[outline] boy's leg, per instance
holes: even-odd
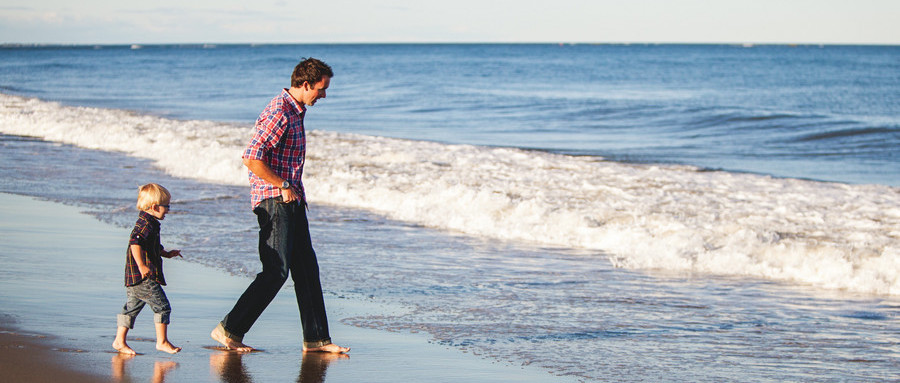
[[[156,346],[157,350],[162,351],[172,354],[179,353],[182,349],[173,345],[167,338],[167,324],[163,323],[155,323],[157,339],[157,344]]]
[[[146,280],[140,285],[142,288],[140,298],[150,306],[154,313],[154,322],[157,323],[170,324],[171,307],[168,299],[162,287],[156,281]]]
[[[134,322],[137,316],[145,306],[145,302],[141,298],[140,285],[126,287],[127,300],[121,311],[117,316],[117,325],[120,327],[126,327],[129,329],[133,329]]]
[[[120,353],[133,355],[137,353],[127,345],[126,339],[128,330],[133,328],[134,322],[137,316],[145,305],[144,301],[138,298],[137,287],[135,286],[126,287],[127,300],[121,312],[117,316],[117,332],[116,337],[112,345]]]
[[[172,354],[179,352],[181,348],[175,346],[168,340],[167,333],[167,327],[170,322],[171,307],[168,299],[162,287],[156,281],[144,281],[141,286],[146,288],[145,292],[146,296],[142,297],[150,306],[154,313],[154,321],[156,329],[157,340],[156,349],[162,351]]]
[[[135,355],[136,353],[126,342],[127,335],[129,328],[124,326],[118,326],[117,329],[116,337],[112,345],[114,349],[123,354]]]

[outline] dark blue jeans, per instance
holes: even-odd
[[[306,211],[301,203],[283,203],[280,197],[264,200],[254,211],[257,216],[260,228],[259,243],[259,254],[263,269],[238,300],[233,308],[221,322],[228,337],[242,342],[243,337],[274,298],[287,279],[288,275],[292,276],[303,332],[305,347],[319,347],[331,343],[329,333],[316,255],[311,243]]]

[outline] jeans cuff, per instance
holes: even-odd
[[[304,341],[304,348],[309,349],[322,347],[327,345],[332,344],[332,342],[330,338],[328,338],[323,340],[311,342],[307,341]]]
[[[161,314],[159,313],[155,313],[154,316],[154,322],[168,325],[170,322],[170,315],[165,313]]]
[[[134,327],[134,323],[136,318],[121,314],[117,314],[117,326],[120,327],[126,327],[129,329],[133,329]]]
[[[220,328],[226,337],[237,342],[242,343],[243,341],[244,335],[239,335],[229,331],[224,325],[223,323],[219,323],[218,328]]]

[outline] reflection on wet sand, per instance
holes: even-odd
[[[111,362],[111,376],[113,381],[118,383],[125,382],[130,382],[134,380],[126,373],[126,366],[130,360],[136,357],[136,355],[118,353],[113,355]],[[165,361],[161,360],[157,360],[154,364],[153,374],[151,382],[156,383],[164,383],[167,373],[178,366],[177,362],[169,360]]]
[[[297,380],[298,383],[318,383],[325,382],[326,371],[330,363],[336,360],[349,358],[348,354],[324,353],[307,353],[303,355],[300,373]]]
[[[230,383],[246,383],[253,382],[252,376],[248,371],[242,360],[245,353],[226,351],[215,352],[210,355],[210,365],[211,373],[219,378],[221,382]],[[335,360],[349,358],[347,354],[317,353],[309,353],[303,355],[299,375],[297,379],[297,383],[320,383],[325,382],[326,371],[331,362]]]
[[[226,351],[211,353],[209,362],[211,374],[219,376],[221,382],[230,383],[248,383],[253,381],[242,361],[243,353]]]
[[[125,381],[126,376],[125,371],[126,362],[134,358],[136,356],[131,354],[125,354],[117,353],[113,355],[111,362],[111,376],[114,382],[121,382]]]

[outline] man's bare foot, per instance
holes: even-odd
[[[136,355],[136,353],[133,349],[129,347],[125,341],[121,341],[117,339],[113,342],[112,347],[120,353],[130,355]]]
[[[350,348],[344,347],[339,346],[335,344],[328,344],[323,346],[314,348],[308,348],[304,347],[304,352],[315,352],[336,353],[346,353],[350,351]]]
[[[226,336],[224,330],[221,326],[217,326],[211,333],[211,338],[222,344],[222,345],[228,349],[243,352],[250,352],[255,350],[254,348],[232,339]]]
[[[157,350],[173,354],[180,352],[182,349],[179,347],[174,346],[172,343],[167,340],[163,343],[157,343],[156,348],[158,349]]]

